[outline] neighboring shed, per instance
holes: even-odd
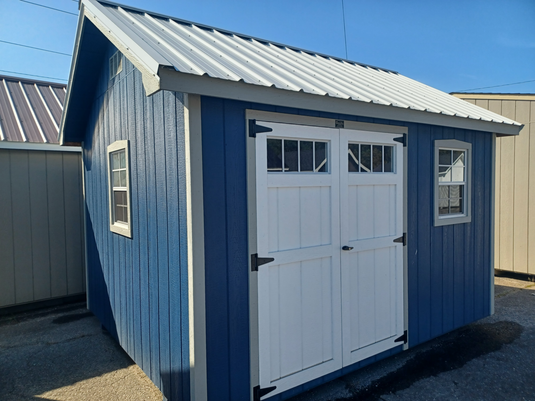
[[[496,146],[496,164],[495,255],[495,269],[506,272],[535,275],[535,94],[456,93],[452,95],[478,106],[516,120],[524,125],[518,136],[498,139]]]
[[[83,141],[89,308],[169,399],[222,400],[283,399],[493,313],[493,196],[495,135],[517,135],[522,125],[390,71],[102,1],[82,0],[75,49],[60,134],[63,141]]]
[[[0,77],[0,314],[7,312],[80,299],[84,298],[85,290],[81,154],[79,146],[60,146],[58,142],[58,132],[65,96],[65,85],[4,76]]]

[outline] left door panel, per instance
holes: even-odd
[[[338,130],[326,128],[262,122],[261,125],[271,127],[273,132],[257,134],[256,145],[257,223],[258,257],[273,257],[274,261],[258,268],[258,299],[260,384],[261,388],[277,386],[269,397],[339,369],[342,365],[341,327],[339,193],[339,139]]]

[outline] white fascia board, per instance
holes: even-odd
[[[521,127],[517,126],[472,119],[444,115],[376,104],[303,93],[269,87],[261,87],[249,84],[183,73],[167,68],[161,68],[160,73],[160,89],[166,90],[253,102],[279,106],[297,108],[382,119],[425,124],[481,131],[505,135],[518,135]]]
[[[110,38],[109,35],[115,37],[117,41],[149,71],[156,75],[160,65],[172,66],[173,65],[158,52],[150,46],[133,30],[126,24],[111,13],[106,12],[106,8],[94,0],[83,0],[84,8],[84,12],[90,21],[98,20],[99,25],[95,24],[102,32],[106,37]],[[105,27],[106,31],[102,31],[101,27]],[[124,55],[128,57],[129,53]]]
[[[68,83],[63,108],[63,112],[61,118],[59,129],[58,142],[62,145],[64,142],[64,130],[65,120],[68,110],[72,93],[73,81],[74,73],[76,69],[77,65],[79,51],[79,47],[84,25],[84,5],[80,2],[80,10],[78,18],[77,29],[71,64]]]
[[[73,146],[62,146],[58,144],[31,143],[25,142],[12,142],[0,141],[0,149],[14,150],[35,151],[49,151],[66,152],[70,152],[81,153],[81,147]]]

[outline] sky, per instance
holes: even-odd
[[[446,92],[535,93],[535,0],[184,0],[120,0],[123,4],[288,45],[389,69]],[[0,0],[0,74],[67,83],[78,20],[78,4],[76,0]],[[11,43],[40,48],[66,54],[52,53],[19,46]]]

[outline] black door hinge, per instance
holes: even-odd
[[[274,258],[266,258],[258,257],[257,253],[251,255],[251,271],[258,271],[258,267],[264,264],[270,263],[270,262],[274,261]]]
[[[406,344],[407,342],[407,330],[405,330],[403,335],[402,335],[393,341],[396,342],[403,342],[403,344]]]
[[[255,386],[253,389],[253,401],[260,401],[260,398],[265,395],[275,390],[276,388],[276,386],[269,387],[265,388],[260,388],[260,386]]]
[[[268,127],[257,125],[255,119],[250,119],[249,122],[249,137],[256,138],[256,134],[259,133],[268,132],[272,132],[273,130],[274,129]]]
[[[403,144],[403,147],[406,147],[407,145],[407,134],[403,134],[403,136],[394,138],[392,139],[395,141]]]
[[[393,240],[393,242],[398,243],[402,243],[404,247],[405,246],[406,246],[407,241],[406,240],[406,233],[402,233],[404,234],[402,236],[397,238]]]

